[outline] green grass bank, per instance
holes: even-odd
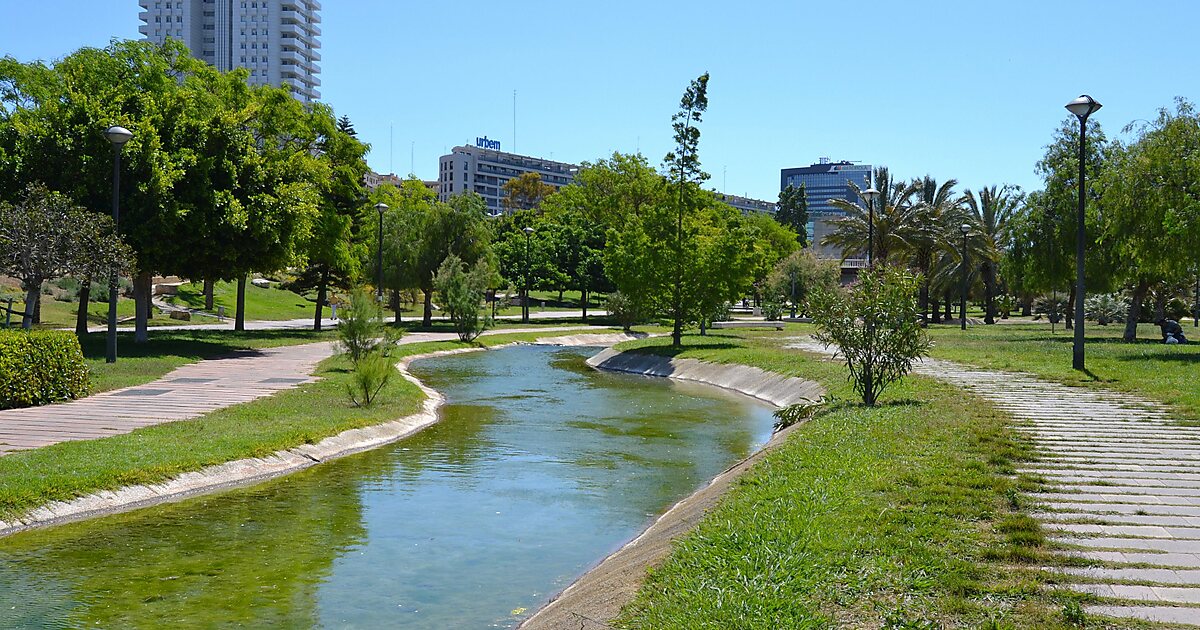
[[[1024,511],[1017,480],[1011,477],[1015,464],[1031,456],[1029,444],[1010,429],[1007,418],[981,400],[929,379],[914,376],[886,392],[879,407],[869,409],[857,403],[840,364],[781,347],[796,328],[781,333],[744,331],[685,337],[682,350],[670,348],[665,338],[623,343],[617,348],[722,363],[739,363],[822,382],[832,394],[833,403],[793,433],[788,441],[743,477],[701,525],[677,542],[669,559],[651,571],[638,596],[615,623],[620,628],[940,628],[945,627],[1070,628],[1062,610],[1079,597],[1042,591],[1047,576],[1038,570],[1045,557],[1040,528]]]

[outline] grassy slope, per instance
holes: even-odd
[[[1063,602],[1040,593],[1037,566],[1042,538],[1035,522],[1021,512],[1011,465],[1028,454],[1027,448],[991,407],[949,386],[915,376],[886,393],[884,404],[872,410],[853,402],[842,366],[778,347],[777,333],[724,332],[705,338],[688,336],[682,353],[668,348],[663,338],[631,342],[618,347],[720,362],[736,362],[821,381],[831,390],[836,402],[793,434],[786,444],[750,472],[698,528],[681,540],[664,565],[652,571],[636,601],[624,612],[621,628],[772,628],[985,626],[995,621],[998,627],[1061,627]]]
[[[247,283],[245,298],[246,319],[277,321],[313,317],[315,312],[315,303],[302,296],[290,291],[274,288],[260,288]],[[180,286],[177,295],[165,297],[170,303],[188,306],[189,308],[202,309],[204,305],[203,288],[202,283],[188,283]],[[214,289],[214,313],[216,306],[225,306],[226,317],[234,317],[236,313],[236,282],[216,282]]]
[[[160,482],[185,472],[241,458],[261,456],[305,443],[312,443],[345,430],[385,422],[414,413],[424,398],[419,389],[406,380],[396,376],[380,394],[380,403],[368,408],[353,407],[344,391],[350,377],[348,360],[338,355],[322,362],[316,371],[323,379],[272,396],[218,410],[192,420],[167,423],[104,439],[63,443],[0,457],[0,520],[17,516],[49,501],[66,500],[92,492],[135,484]],[[548,333],[522,333],[482,337],[477,343],[451,342],[429,342],[398,346],[396,356],[408,356],[432,351],[469,347],[487,347],[517,341],[531,341]],[[283,341],[286,337],[253,337],[242,341],[261,347]]]
[[[50,329],[65,328],[73,329],[76,322],[77,302],[67,302],[56,300],[49,296],[42,295],[42,305],[41,322],[37,327]],[[191,321],[173,320],[166,316],[157,314],[148,322],[150,326],[161,327],[185,324],[200,324],[217,323],[218,319],[194,315]],[[89,325],[101,325],[107,323],[108,303],[90,302],[88,312]],[[118,302],[118,319],[133,317],[134,312],[134,300],[122,297]],[[19,310],[24,308],[24,302],[14,302],[13,308]],[[14,315],[12,320],[13,324],[19,326],[20,322],[19,317]],[[130,326],[130,322],[123,322],[121,326]],[[4,318],[0,316],[0,324]]]
[[[1139,342],[1122,343],[1123,325],[1099,326],[1090,321],[1086,327],[1086,373],[1072,370],[1072,332],[1059,328],[1052,334],[1048,324],[1040,323],[975,326],[964,332],[954,327],[930,327],[930,334],[935,343],[932,356],[993,369],[1023,371],[1065,384],[1109,389],[1134,393],[1175,406],[1186,420],[1200,421],[1200,359],[1200,344],[1166,346],[1160,342],[1159,328],[1151,324],[1139,325]],[[1200,339],[1194,328],[1187,327],[1184,332],[1195,341]]]

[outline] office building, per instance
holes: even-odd
[[[296,98],[304,102],[319,100],[320,46],[320,2],[316,0],[139,0],[141,25],[138,30],[149,41],[161,43],[170,38],[183,42],[195,56],[223,71],[241,67],[249,70],[250,85],[268,84],[290,88]]]
[[[805,185],[810,221],[809,238],[818,256],[829,258],[840,258],[842,253],[838,248],[822,245],[823,238],[833,230],[832,221],[845,215],[829,202],[833,199],[843,199],[856,204],[859,200],[849,185],[852,181],[860,189],[867,189],[870,185],[872,166],[844,161],[833,162],[826,158],[820,158],[819,162],[806,167],[781,169],[781,192],[790,185],[796,188]]]
[[[454,147],[450,154],[441,156],[439,162],[438,185],[439,200],[446,201],[452,196],[470,191],[478,194],[486,201],[489,212],[494,214],[508,211],[504,204],[505,194],[502,188],[506,182],[529,172],[537,173],[543,183],[553,186],[556,190],[573,182],[579,169],[577,165],[552,161],[540,158],[501,152],[499,141],[476,137],[475,146],[465,145]]]
[[[739,210],[744,214],[753,212],[771,214],[773,217],[777,209],[777,204],[773,202],[755,199],[746,197],[713,192],[717,199]]]

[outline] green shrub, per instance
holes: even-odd
[[[370,407],[376,400],[376,396],[391,379],[396,372],[394,362],[381,348],[372,348],[354,364],[351,382],[346,385],[347,393],[352,403],[358,407]]]
[[[86,396],[88,389],[88,372],[78,339],[73,333],[62,331],[13,331],[0,331],[0,409],[33,406]]]
[[[777,321],[781,319],[785,310],[784,304],[779,301],[771,300],[763,303],[762,312],[767,321]]]
[[[493,272],[485,261],[478,261],[473,268],[468,269],[467,265],[457,256],[451,253],[439,267],[434,278],[434,285],[440,296],[443,309],[450,318],[461,341],[470,343],[492,325],[490,316],[481,317],[485,295]]]
[[[386,355],[399,339],[399,332],[386,326],[384,321],[383,312],[373,295],[365,289],[360,287],[351,291],[349,307],[344,310],[337,329],[339,339],[338,348],[347,355],[356,366],[363,357],[377,350]]]
[[[639,319],[635,303],[625,294],[618,291],[608,294],[606,301],[606,309],[609,315],[615,318],[621,325],[625,332],[629,332],[631,328]]]

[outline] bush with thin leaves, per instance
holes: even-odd
[[[1085,316],[1103,326],[1113,322],[1123,322],[1129,307],[1127,302],[1118,294],[1095,294],[1088,296],[1085,300]]]
[[[351,382],[347,384],[347,393],[354,405],[360,407],[368,407],[374,403],[379,393],[396,372],[393,361],[382,349],[377,347],[369,351],[357,361],[354,366]]]
[[[434,278],[434,285],[440,296],[442,307],[452,322],[460,340],[466,342],[472,341],[493,324],[489,316],[481,316],[486,291],[493,274],[487,263],[483,260],[478,261],[468,272],[467,265],[458,256],[451,254],[443,261]]]
[[[887,268],[861,271],[859,282],[846,289],[817,289],[810,297],[809,310],[819,331],[813,336],[820,342],[837,348],[837,355],[844,359],[850,373],[848,378],[866,405],[873,406],[887,386],[902,379],[916,360],[927,354],[931,344],[920,324],[917,302],[918,279],[905,271]]]
[[[625,332],[629,332],[632,326],[639,321],[639,317],[635,303],[625,294],[619,291],[608,294],[606,302],[606,309],[609,315],[615,318],[621,325]]]
[[[383,311],[373,295],[364,288],[358,288],[351,292],[349,306],[343,312],[338,325],[339,349],[346,354],[356,366],[365,357],[378,350],[386,356],[399,337],[398,332],[385,326]]]

